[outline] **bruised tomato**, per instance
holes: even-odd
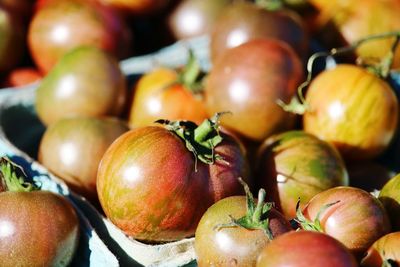
[[[292,127],[294,123],[294,116],[285,111],[277,104],[277,100],[288,101],[296,93],[296,89],[302,79],[302,64],[295,52],[285,43],[271,39],[260,39],[250,41],[239,46],[228,50],[219,58],[210,72],[205,85],[206,108],[210,114],[223,111],[229,111],[233,114],[221,118],[221,125],[236,132],[244,137],[257,142],[262,141],[272,134]]]
[[[152,126],[137,128],[122,135],[111,145],[102,158],[97,175],[97,189],[100,202],[107,217],[117,226],[128,235],[136,239],[153,242],[170,241],[192,236],[201,217],[208,207],[216,201],[227,196],[241,194],[243,190],[237,178],[240,177],[247,178],[246,163],[239,145],[235,140],[224,134],[218,135],[210,125],[214,125],[215,119],[206,120],[197,128],[193,123],[183,122],[171,122],[167,128]]]
[[[287,233],[280,236],[266,246],[261,252],[257,261],[257,267],[285,267],[289,266],[304,267],[354,267],[358,266],[357,262],[350,252],[338,241],[327,235],[320,233],[308,231],[297,231]]]
[[[303,115],[304,130],[315,135],[321,139],[334,144],[345,159],[352,160],[370,159],[379,155],[387,148],[393,137],[397,127],[398,117],[398,101],[391,87],[387,83],[368,71],[358,66],[345,64],[337,66],[333,69],[325,70],[312,81],[307,91],[306,100],[310,109]]]

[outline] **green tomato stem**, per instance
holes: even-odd
[[[24,174],[22,168],[14,163],[6,157],[0,157],[0,186],[1,192],[7,191],[14,192],[31,192],[40,189],[35,185],[26,181],[26,176],[19,177],[17,173],[18,171]]]
[[[310,107],[305,99],[303,91],[308,87],[314,77],[313,72],[313,67],[316,60],[323,57],[332,57],[354,51],[356,49],[360,46],[370,41],[375,40],[395,37],[395,40],[388,54],[382,59],[380,63],[371,65],[361,63],[364,67],[382,79],[386,79],[390,73],[390,70],[393,63],[395,52],[398,46],[400,38],[400,31],[393,31],[369,36],[358,40],[351,44],[350,45],[338,48],[334,48],[326,52],[318,52],[309,57],[307,64],[307,78],[297,89],[297,95],[292,98],[288,105],[280,99],[277,100],[277,104],[286,111],[296,114],[303,115],[305,112],[310,111]]]

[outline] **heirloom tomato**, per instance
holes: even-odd
[[[284,111],[277,103],[278,100],[287,101],[296,93],[296,89],[302,79],[302,64],[295,52],[286,44],[281,41],[270,39],[259,39],[250,41],[226,51],[215,64],[210,72],[205,84],[205,92],[206,108],[210,114],[222,111],[229,111],[233,114],[221,118],[221,125],[236,132],[242,136],[257,142],[262,141],[272,134],[292,127],[294,123],[294,115]]]
[[[353,65],[343,64],[322,72],[311,82],[306,95],[306,101],[309,107],[303,116],[304,130],[315,135],[323,140],[333,143],[345,159],[352,160],[370,159],[379,155],[387,148],[393,137],[397,127],[398,119],[398,101],[394,92],[389,84],[379,78],[375,75],[360,67]]]
[[[97,177],[97,187],[100,203],[107,217],[117,226],[129,236],[143,241],[154,242],[172,241],[192,236],[201,217],[208,207],[220,199],[228,196],[241,194],[243,190],[237,177],[247,178],[247,165],[240,146],[232,137],[217,131],[218,114],[212,118],[206,120],[199,126],[187,121],[161,122],[166,123],[166,127],[150,126],[136,128],[117,138],[105,153],[100,164]]]
[[[117,61],[111,56],[105,52],[93,46],[82,46],[74,49],[68,52],[60,61],[51,72],[46,75],[36,91],[35,108],[39,118],[46,125],[53,123],[62,118],[74,116],[88,116],[92,117],[111,116],[116,116],[122,113],[125,106],[127,95],[126,81],[120,69]]]
[[[52,172],[64,180],[70,187],[83,195],[95,203],[97,202],[96,179],[98,166],[103,155],[111,143],[118,137],[128,130],[128,126],[121,121],[115,118],[95,118],[73,117],[58,120],[47,128],[41,140],[39,148],[38,160]]]
[[[361,266],[366,267],[381,267],[386,266],[390,267],[395,266],[400,266],[400,232],[394,232],[386,235],[375,241],[373,245],[368,249],[367,254],[361,261]],[[385,261],[388,263],[392,263],[392,265],[388,264],[389,265],[382,265]]]
[[[78,246],[79,238],[79,223],[77,215],[71,203],[67,201],[64,197],[48,191],[40,191],[32,184],[25,182],[24,177],[20,177],[16,166],[5,157],[0,160],[0,227],[1,231],[0,240],[0,248],[1,266],[7,267],[20,266],[68,266],[72,260]]]
[[[161,118],[169,120],[189,120],[200,124],[207,116],[202,94],[199,90],[201,90],[201,83],[197,80],[201,74],[199,65],[191,52],[187,66],[181,71],[168,68],[159,68],[141,77],[134,89],[134,98],[131,106],[129,118],[129,123],[131,127],[138,127],[147,126],[153,123],[157,120]]]
[[[302,267],[356,267],[358,265],[353,255],[337,240],[325,234],[311,231],[291,231],[280,236],[265,246],[258,257],[256,267],[287,267],[291,266]]]
[[[304,216],[298,216],[297,220],[301,223],[303,229],[313,229],[327,234],[335,238],[344,244],[355,256],[359,257],[378,239],[382,236],[390,232],[390,223],[386,212],[382,204],[373,196],[369,193],[361,189],[350,187],[345,187],[341,186],[326,190],[313,197],[307,204],[303,210]]]
[[[296,204],[300,197],[301,203],[306,203],[316,194],[333,187],[343,185],[348,185],[348,175],[343,161],[337,150],[330,144],[310,134],[300,131],[290,131],[270,137],[266,140],[259,149],[257,162],[256,177],[256,182],[258,186],[266,189],[268,194],[275,203],[278,209],[282,211],[287,218],[293,218],[296,214]]]
[[[253,3],[244,1],[234,1],[231,5],[227,6],[215,22],[211,34],[211,38],[210,49],[212,61],[215,63],[219,56],[221,56],[227,49],[238,46],[251,40],[263,38],[273,38],[284,42],[291,46],[298,54],[302,58],[307,55],[308,47],[308,37],[304,26],[300,17],[295,12],[285,9],[270,11],[265,8]]]
[[[233,196],[222,199],[211,206],[202,217],[196,230],[195,237],[195,249],[198,266],[255,266],[258,255],[265,245],[272,241],[276,237],[291,230],[291,226],[284,216],[273,207],[273,203],[265,203],[265,189],[260,189],[257,201],[255,201],[246,184],[245,186],[246,196]]]
[[[392,224],[393,230],[400,230],[400,173],[387,182],[380,191],[379,195],[379,199],[383,204],[388,213]]]
[[[35,63],[40,70],[45,73],[49,72],[62,56],[67,52],[72,49],[82,45],[92,45],[111,53],[116,57],[123,57],[130,45],[129,42],[130,37],[126,27],[117,15],[111,10],[91,0],[84,1],[76,0],[58,0],[56,1],[48,1],[39,8],[33,17],[29,27],[28,38],[28,42],[31,54]]]

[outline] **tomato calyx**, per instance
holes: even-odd
[[[26,176],[23,170],[20,166],[16,164],[6,157],[0,157],[0,192],[10,191],[11,192],[29,192],[39,190],[39,187],[32,183],[26,182]]]
[[[158,120],[155,122],[165,125],[166,129],[174,133],[184,141],[187,149],[193,153],[195,157],[196,162],[195,167],[197,167],[197,159],[204,163],[211,165],[217,160],[223,160],[222,156],[215,153],[215,147],[223,141],[222,137],[219,133],[219,123],[218,121],[220,116],[227,112],[220,112],[222,113],[217,113],[209,119],[204,120],[198,127],[194,122],[188,121],[180,121]]]
[[[381,267],[398,267],[398,265],[396,261],[392,259],[385,259],[383,262]]]
[[[296,205],[296,218],[293,220],[295,221],[299,224],[300,224],[301,228],[308,231],[314,231],[324,233],[323,227],[322,227],[320,219],[321,214],[327,209],[332,206],[340,202],[340,200],[324,205],[321,208],[318,212],[315,219],[312,221],[309,220],[304,216],[300,207],[300,200],[299,200]]]
[[[266,195],[266,191],[262,188],[258,192],[257,204],[256,205],[255,200],[247,184],[239,177],[239,181],[243,186],[246,193],[246,200],[247,210],[246,215],[238,219],[236,219],[229,215],[231,222],[223,224],[216,225],[214,229],[218,231],[223,228],[232,227],[241,227],[250,230],[262,230],[267,236],[269,240],[273,240],[273,235],[269,226],[269,213],[274,206],[274,202],[265,202]]]
[[[200,94],[203,90],[203,83],[204,73],[202,72],[200,64],[197,58],[192,50],[189,50],[189,58],[187,63],[179,74],[176,83],[181,84],[188,90],[195,95],[196,95]]]

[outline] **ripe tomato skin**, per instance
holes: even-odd
[[[167,6],[170,1],[171,0],[100,0],[100,2],[104,2],[103,3],[110,6],[123,12],[129,13],[137,15],[149,15],[158,11]]]
[[[217,19],[211,32],[211,39],[210,48],[211,58],[214,63],[227,49],[237,46],[254,39],[269,38],[280,40],[290,45],[297,53],[302,58],[306,56],[308,49],[308,37],[304,26],[300,17],[294,12],[287,9],[283,9],[275,11],[270,11],[253,3],[244,1],[234,2],[225,8],[225,9]]]
[[[320,219],[323,232],[335,238],[344,244],[351,252],[358,257],[362,255],[373,243],[382,236],[390,232],[390,223],[386,212],[383,206],[377,199],[367,192],[357,188],[340,186],[326,190],[318,194],[311,199],[306,206],[303,211],[304,216],[308,219],[313,221],[324,205],[339,202],[331,206],[320,214]]]
[[[236,132],[244,137],[256,141],[261,141],[278,130],[283,130],[291,127],[294,122],[294,116],[284,111],[276,102],[279,98],[286,103],[295,93],[296,89],[302,78],[302,65],[298,57],[289,46],[280,41],[269,39],[257,39],[228,50],[219,58],[210,72],[206,82],[205,89],[206,108],[209,114],[224,111],[230,111],[233,115],[227,115],[221,118],[221,125]]]
[[[98,166],[103,155],[109,146],[115,139],[128,130],[127,125],[118,119],[112,118],[94,118],[77,117],[62,119],[48,126],[41,140],[39,148],[38,159],[44,166],[64,180],[72,189],[86,197],[94,203],[97,203],[96,179]]]
[[[310,85],[306,96],[306,100],[310,107],[310,111],[306,112],[303,117],[304,130],[315,135],[323,140],[333,143],[345,159],[352,160],[370,159],[376,157],[386,149],[393,137],[397,127],[398,115],[398,102],[393,91],[387,83],[364,69],[353,65],[343,64],[333,69],[324,71],[314,79]]]
[[[72,259],[78,245],[79,235],[79,224],[77,216],[71,204],[61,196],[49,192],[41,191],[35,192],[6,192],[0,193],[0,223],[2,230],[2,234],[0,238],[0,249],[1,265],[5,267],[10,266],[68,266]]]
[[[107,150],[100,164],[97,179],[97,187],[99,199],[105,213],[111,221],[128,235],[136,239],[156,242],[178,240],[193,235],[197,225],[202,215],[218,195],[225,197],[225,193],[217,192],[222,188],[224,192],[230,192],[231,181],[241,175],[231,170],[242,169],[234,166],[241,163],[229,162],[223,169],[217,170],[220,174],[223,170],[232,175],[229,181],[219,180],[221,185],[216,186],[218,177],[210,177],[209,166],[197,160],[197,165],[192,154],[186,147],[183,141],[173,133],[161,127],[150,126],[132,130],[119,137]],[[235,182],[235,194],[239,194],[240,183]],[[224,160],[231,160],[225,156]],[[223,145],[224,141],[217,146]]]
[[[8,73],[5,79],[6,80],[5,82],[7,86],[12,87],[20,87],[26,85],[32,84],[32,83],[40,81],[43,77],[43,76],[37,69],[29,67],[22,67],[20,68],[16,68]]]
[[[323,266],[328,267],[354,267],[358,266],[357,262],[350,252],[339,242],[333,238],[327,235],[321,233],[308,231],[293,231],[284,234],[278,237],[264,247],[257,260],[257,267],[286,267],[290,266],[303,267],[319,267]]]
[[[261,146],[258,152],[257,182],[258,187],[265,188],[268,196],[272,197],[272,201],[276,203],[277,208],[289,219],[296,217],[296,204],[300,197],[301,203],[305,204],[316,194],[333,187],[343,185],[348,185],[349,181],[345,165],[338,151],[330,144],[317,138],[313,135],[300,131],[290,131],[269,137]]]
[[[375,241],[373,245],[368,249],[367,254],[361,261],[361,266],[366,267],[381,267],[384,260],[390,259],[400,265],[400,232],[394,232],[386,235]]]
[[[126,103],[127,93],[126,82],[117,62],[114,58],[98,48],[89,46],[83,46],[69,51],[43,80],[36,91],[35,108],[39,118],[46,125],[53,123],[62,118],[74,116],[103,117],[101,116],[116,116],[120,115],[124,108]]]
[[[63,55],[70,50],[82,45],[93,45],[114,55],[115,57],[122,56],[120,53],[126,53],[126,47],[119,47],[126,44],[128,39],[125,26],[111,10],[91,0],[87,1],[71,0],[68,1],[62,0],[56,1],[48,1],[40,7],[34,15],[30,24],[28,35],[28,45],[35,63],[40,70],[44,73],[48,73]]]
[[[202,217],[196,230],[195,237],[195,248],[198,266],[254,266],[259,252],[270,241],[264,231],[260,230],[250,230],[240,227],[230,227],[215,229],[218,225],[231,222],[230,216],[236,219],[240,218],[246,214],[246,196],[233,196],[223,199],[211,206]],[[291,230],[290,223],[277,211],[273,208],[270,212],[270,228],[274,237]]]
[[[177,83],[178,75],[175,70],[165,68],[161,68],[144,75],[139,81],[135,88],[134,100],[131,106],[129,120],[130,127],[138,127],[147,126],[159,119],[178,120],[189,120],[199,124],[208,117],[202,100],[196,98],[183,84]]]

